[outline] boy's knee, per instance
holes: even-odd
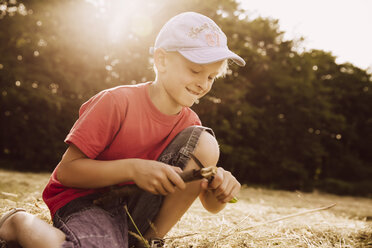
[[[200,136],[198,143],[195,149],[194,154],[203,164],[203,165],[207,167],[212,166],[216,166],[218,161],[220,152],[218,143],[214,136],[209,133],[210,132],[204,131],[203,131]]]
[[[13,227],[22,226],[23,223],[28,222],[26,221],[30,218],[30,214],[27,213],[23,211],[19,211],[21,212],[17,212],[10,217],[9,220],[10,223]]]
[[[4,223],[2,225],[0,229],[0,237],[8,241],[16,241],[17,236],[19,232],[19,229],[27,219],[27,213],[25,212],[16,212],[6,219]]]

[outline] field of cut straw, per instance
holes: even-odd
[[[372,247],[372,199],[352,197],[344,197],[320,193],[305,193],[270,190],[248,187],[243,187],[239,197],[239,203],[230,204],[216,216],[205,211],[197,199],[191,208],[167,236],[166,247],[294,247]],[[50,223],[49,213],[41,198],[41,194],[50,174],[24,173],[0,170],[0,214],[14,207],[22,207]],[[330,206],[335,203],[337,205],[325,210],[318,210],[322,207]]]

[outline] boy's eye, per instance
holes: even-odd
[[[208,79],[212,81],[214,80],[214,77],[209,76]]]
[[[198,74],[200,72],[192,69],[191,68],[191,72],[195,74]]]

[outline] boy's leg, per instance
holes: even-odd
[[[200,193],[200,181],[196,181],[187,184],[186,189],[164,197],[160,195],[154,195],[144,191],[140,194],[130,199],[128,205],[135,222],[146,238],[157,237],[163,237],[177,222],[187,210]],[[158,160],[165,163],[182,168],[184,170],[198,169],[199,168],[190,157],[191,152],[202,161],[201,162],[207,166],[216,166],[219,155],[219,149],[218,144],[213,135],[204,130],[208,130],[213,133],[211,129],[199,126],[192,126],[180,132],[162,153]],[[129,230],[136,232],[131,223],[129,221]],[[149,229],[149,221],[154,225]],[[130,243],[134,242],[132,237],[130,237]]]
[[[120,197],[113,199],[109,202],[107,202],[101,206],[97,206],[92,202],[100,196],[97,194],[93,194],[73,200],[57,211],[53,219],[53,225],[63,231],[66,235],[66,240],[62,246],[63,248],[88,247],[113,248],[128,248],[127,227],[127,217],[123,208],[124,200]]]
[[[188,183],[186,189],[182,191],[179,190],[174,193],[167,196],[165,198],[159,212],[153,222],[156,230],[149,228],[145,235],[146,238],[157,237],[164,237],[179,220],[188,209],[200,193],[201,188],[200,184],[201,180]],[[203,131],[200,135],[194,151],[192,152],[205,166],[216,166],[219,158],[219,147],[215,138],[208,131]],[[189,159],[184,170],[199,169],[198,165],[192,160]]]
[[[23,211],[15,213],[8,218],[3,223],[0,228],[0,238],[1,238],[8,242],[12,242],[17,243],[24,248],[34,247],[45,248],[60,248],[65,239],[65,236],[63,232],[47,223],[35,216],[30,214]]]

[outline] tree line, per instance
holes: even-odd
[[[231,64],[226,77],[216,81],[211,92],[192,108],[199,114],[204,125],[212,127],[220,144],[221,152],[220,165],[232,171],[242,183],[285,189],[310,191],[318,189],[334,193],[372,196],[372,152],[372,78],[370,73],[349,63],[338,64],[331,53],[320,50],[301,51],[301,40],[285,40],[277,20],[262,18],[250,19],[246,11],[241,9],[235,0],[136,1],[139,7],[128,4],[129,12],[120,13],[114,0],[104,8],[83,0],[49,1],[21,1],[9,0],[0,3],[0,98],[0,167],[20,170],[49,171],[56,166],[67,146],[62,142],[77,118],[80,105],[100,90],[123,84],[134,84],[154,79],[154,75],[148,51],[162,25],[172,16],[183,11],[196,11],[211,17],[225,32],[228,37],[229,47],[244,58],[248,64],[243,69]],[[107,23],[115,23],[118,16],[125,25],[124,30],[109,29]],[[129,15],[130,11],[138,14]]]

